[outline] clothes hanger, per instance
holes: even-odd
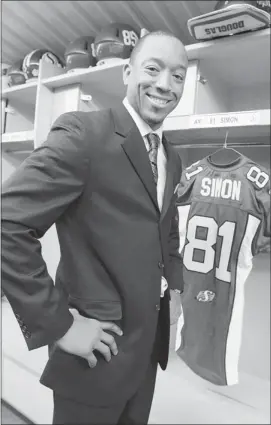
[[[236,161],[238,159],[243,155],[235,149],[227,145],[227,142],[229,131],[227,131],[226,134],[223,146],[214,152],[210,154],[207,158],[208,158],[209,162],[215,165],[226,165]]]

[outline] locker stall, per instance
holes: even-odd
[[[186,46],[189,62],[183,97],[177,107],[165,120],[164,127],[166,135],[182,159],[183,166],[188,166],[222,147],[227,136],[227,144],[270,170],[270,28],[219,39],[200,42],[192,38],[187,29],[187,20],[191,17],[212,11],[214,1],[170,2],[166,1],[68,2],[53,2],[3,1],[2,13],[4,62],[11,63],[39,45],[51,49],[62,58],[66,43],[77,36],[96,31],[106,23],[120,20],[150,31],[160,29],[170,30],[181,38]],[[151,414],[149,423],[269,423],[270,381],[270,254],[268,248],[254,259],[252,272],[246,283],[244,320],[240,361],[240,383],[231,387],[218,387],[196,376],[176,355],[174,348],[176,325],[171,326],[170,362],[166,372],[159,371]],[[78,110],[87,111],[113,107],[122,101],[125,93],[122,77],[123,62],[112,66],[104,65],[69,74],[63,69],[41,60],[38,80],[24,85],[4,88],[2,92],[2,118],[4,122],[2,129],[2,182],[7,179],[27,156],[45,140],[52,124],[58,116],[65,112]],[[39,378],[47,360],[47,347],[28,352],[17,322],[7,301],[2,300],[2,398],[35,424],[50,423],[52,416],[52,392],[39,384]],[[50,275],[54,277],[60,254],[55,228],[53,225],[42,239],[42,250]],[[14,35],[10,27],[11,21],[22,35],[17,50],[13,49]],[[31,25],[34,37],[30,37]]]

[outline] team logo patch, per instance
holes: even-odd
[[[204,290],[206,291],[201,291],[197,294],[196,299],[200,302],[212,302],[215,297],[215,293],[209,290]]]

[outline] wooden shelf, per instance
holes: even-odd
[[[219,76],[219,80],[236,87],[251,86],[251,84],[270,83],[270,27],[263,30],[245,33],[214,40],[188,45],[186,48],[189,60],[198,59],[201,63],[203,77],[210,77],[207,74]]]
[[[199,142],[206,143],[213,142],[223,143],[228,130],[228,143],[240,143],[240,141],[249,141],[253,140],[258,143],[265,143],[268,139],[270,144],[270,109],[264,110],[246,111],[210,114],[179,116],[168,117],[165,121],[164,125],[164,129],[170,141],[175,144],[182,144],[187,143],[191,144]]]
[[[268,53],[270,44],[270,28],[264,30],[247,33],[232,37],[193,44],[186,46],[189,60],[200,59],[199,73],[207,72],[209,80],[209,87],[213,84],[212,75],[218,76],[219,84],[223,84],[225,93],[230,91],[234,93],[235,87],[243,88],[243,92],[246,92],[246,87],[251,85],[251,90],[259,85],[265,87],[270,79],[270,69]],[[249,111],[218,113],[205,115],[187,115],[169,116],[165,122],[165,130],[169,135],[169,139],[175,144],[203,142],[214,142],[221,143],[225,138],[225,128],[230,129],[229,136],[229,143],[255,140],[259,143],[265,142],[270,133],[270,109],[260,109],[256,111]],[[80,89],[83,94],[90,94],[98,107],[110,107],[122,100],[125,95],[125,89],[122,76],[122,68],[129,60],[124,60],[120,63],[112,66],[106,65],[90,68],[77,73],[67,73],[47,78],[41,79],[39,89],[43,88],[49,91],[57,91],[76,84],[80,84]],[[3,91],[3,98],[13,100],[22,105],[28,104],[35,108],[37,85],[37,81],[27,84],[13,87]],[[29,149],[33,142],[33,137],[27,137],[28,140],[17,140],[8,138],[4,135],[3,144],[7,150],[15,150],[25,145]],[[262,108],[266,107],[265,102],[256,106]],[[227,63],[230,59],[232,65],[230,71]],[[239,105],[239,109],[246,109],[246,105]],[[217,94],[214,89],[214,101]],[[234,66],[236,61],[238,66]],[[195,101],[199,102],[199,98]]]
[[[249,80],[251,83],[251,75],[255,75],[256,80],[263,82],[269,81],[270,77],[270,67],[268,55],[266,54],[270,49],[270,29],[268,28],[263,30],[234,36],[234,44],[232,36],[221,39],[188,45],[186,47],[189,60],[203,60],[209,61],[211,69],[224,80],[234,81],[234,85],[245,85],[246,81],[246,75],[249,74]],[[89,68],[78,73],[67,73],[41,80],[43,84],[49,88],[54,89],[73,84],[82,84],[82,91],[89,91],[95,97],[104,97],[107,95],[117,97],[123,97],[125,90],[122,79],[122,66],[130,60],[123,60],[122,64],[113,65],[105,65],[97,67]],[[230,73],[228,66],[225,68],[225,61],[232,57],[232,67]],[[234,63],[238,59],[238,66],[235,70]],[[240,64],[244,69],[240,70]],[[250,68],[246,69],[249,63]],[[256,66],[257,72],[254,71]]]
[[[221,39],[197,43],[185,46],[189,60],[198,60],[202,61],[203,67],[203,72],[209,69],[214,73],[219,76],[222,81],[227,81],[235,86],[244,86],[249,83],[259,82],[264,83],[270,81],[270,66],[268,54],[266,54],[270,49],[270,28],[262,30],[234,36],[234,44],[232,36]],[[125,94],[125,88],[122,77],[122,66],[130,60],[127,59],[116,65],[105,65],[86,69],[77,73],[66,73],[41,80],[41,83],[53,90],[73,84],[80,84],[83,93],[90,94],[96,101],[102,105],[106,104],[108,98],[122,99]],[[9,88],[3,91],[2,98],[6,99],[22,101],[26,103],[35,104],[36,99],[37,81]],[[229,67],[224,64],[231,58],[231,70],[229,73]],[[238,66],[234,66],[236,61],[238,61]]]
[[[266,46],[267,50],[270,42],[270,34],[271,32],[270,27],[262,30],[252,32],[248,32],[213,40],[187,45],[186,48],[189,60],[199,59],[205,59],[211,57],[217,57],[222,58],[226,56],[230,57],[236,54],[236,50],[245,49],[246,54],[249,51],[252,56],[255,52],[252,50],[260,44],[261,44],[263,51]]]
[[[34,148],[34,130],[29,130],[31,131],[23,131],[10,133],[6,133],[2,134],[2,143],[1,145],[3,152],[26,151],[32,151]]]
[[[14,86],[3,90],[2,95],[2,99],[24,103],[28,105],[35,105],[36,101],[37,85],[37,81],[33,81],[33,82],[23,84],[23,85]]]
[[[125,88],[122,77],[122,69],[125,63],[128,63],[128,60],[123,60],[122,62],[114,65],[104,65],[87,69],[83,71],[71,73],[67,73],[45,79],[42,80],[42,84],[51,89],[55,89],[74,84],[80,84],[82,92],[86,94],[90,94],[98,103],[105,105],[108,98],[122,99],[125,95]]]

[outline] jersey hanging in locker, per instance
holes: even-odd
[[[238,382],[238,362],[240,349],[244,302],[244,285],[252,267],[252,258],[258,251],[265,238],[270,236],[270,180],[268,171],[248,158],[241,156],[230,164],[221,166],[213,165],[207,157],[184,170],[178,190],[177,200],[179,219],[180,245],[179,249],[183,259],[183,277],[184,289],[182,301],[183,313],[180,317],[177,325],[176,348],[177,353],[196,374],[218,385],[230,385]]]

